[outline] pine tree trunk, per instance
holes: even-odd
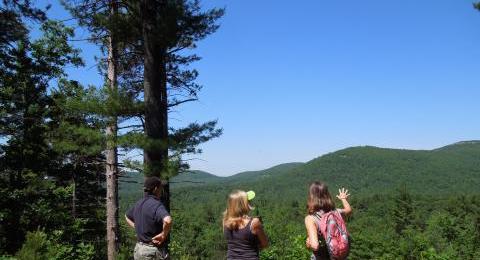
[[[107,192],[106,196],[107,238],[107,248],[108,260],[115,260],[118,250],[119,235],[118,212],[118,159],[116,143],[117,133],[117,116],[111,116],[109,124],[106,129],[107,146],[106,155],[106,180]],[[108,76],[109,86],[112,93],[116,93],[117,89],[117,49],[113,33],[111,31],[108,40]],[[116,4],[112,0],[111,9],[111,15],[115,14],[117,10]]]
[[[161,172],[166,170],[168,158],[168,110],[166,64],[167,48],[160,43],[166,39],[159,39],[159,35],[155,34],[155,20],[159,6],[157,1],[142,0],[142,30],[144,46],[144,90],[145,112],[145,133],[147,137],[153,145],[145,148],[144,153],[144,162],[146,167],[147,175],[161,176]],[[167,209],[170,210],[169,186],[167,180],[164,183],[164,193],[161,199]]]

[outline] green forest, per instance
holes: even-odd
[[[265,170],[244,172],[222,177],[189,168],[192,158],[200,157],[204,144],[212,140],[222,143],[222,118],[205,119],[203,114],[179,123],[175,116],[188,104],[199,101],[202,86],[195,64],[203,58],[196,52],[197,45],[217,31],[228,8],[213,7],[197,0],[63,0],[50,3],[25,0],[1,0],[0,5],[0,259],[38,260],[49,259],[109,259],[132,259],[136,240],[134,230],[127,225],[123,215],[142,196],[145,177],[160,177],[163,192],[160,200],[172,216],[173,226],[167,245],[172,259],[225,259],[227,247],[221,224],[228,194],[237,189],[256,191],[252,216],[260,216],[271,245],[260,253],[260,259],[310,259],[311,253],[305,247],[306,234],[304,223],[308,184],[317,180],[327,182],[331,192],[343,187],[350,189],[353,212],[347,223],[351,239],[350,259],[480,259],[480,141],[468,140],[432,150],[407,150],[360,146],[332,152],[306,162],[287,162]],[[75,70],[96,70],[102,82],[94,86],[85,79],[73,79],[69,73]],[[96,49],[94,64],[87,68],[86,56],[92,49],[81,49],[88,44]],[[51,16],[60,9],[69,17],[57,20]]]
[[[305,247],[306,232],[303,222],[306,212],[307,189],[310,182],[317,180],[326,181],[332,192],[341,187],[347,187],[352,193],[351,203],[354,213],[347,223],[352,240],[350,259],[478,259],[480,255],[478,244],[480,237],[480,194],[478,188],[480,180],[480,141],[465,141],[430,151],[400,150],[371,147],[353,147],[325,155],[305,163],[291,163],[279,165],[263,171],[239,173],[230,177],[219,177],[203,172],[189,172],[173,178],[172,197],[172,215],[175,220],[172,237],[172,252],[176,259],[223,259],[227,253],[221,225],[221,215],[226,206],[226,197],[233,189],[254,190],[257,195],[253,202],[255,215],[261,216],[272,245],[261,253],[261,259],[309,259],[310,254]],[[121,184],[121,191],[123,211],[142,195],[141,182]],[[132,180],[139,177],[131,175]]]

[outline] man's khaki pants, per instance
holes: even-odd
[[[137,260],[166,260],[170,259],[164,248],[160,248],[153,245],[148,244],[141,242],[137,242],[134,251],[134,259]]]

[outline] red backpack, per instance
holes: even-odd
[[[331,259],[344,259],[348,256],[349,252],[349,235],[344,221],[339,211],[335,210],[322,214],[316,213],[313,215],[318,228],[324,239]]]

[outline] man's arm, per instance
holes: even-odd
[[[135,228],[135,225],[133,221],[126,215],[125,214],[125,218],[127,223],[130,227]]]
[[[163,231],[159,234],[155,236],[152,238],[152,242],[158,245],[162,244],[167,238],[169,233],[171,229],[172,223],[172,218],[169,216],[165,216],[163,219]]]
[[[164,233],[165,237],[167,237],[171,229],[172,223],[172,218],[170,216],[166,216],[165,218],[164,216],[163,223],[163,230],[162,232]]]

